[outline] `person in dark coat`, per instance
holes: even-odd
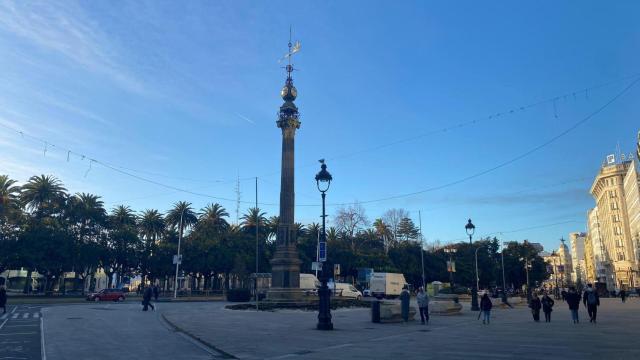
[[[542,307],[541,301],[537,294],[534,292],[532,300],[530,302],[529,306],[531,309],[534,321],[539,322],[540,318],[540,311]]]
[[[491,300],[487,294],[485,293],[482,297],[480,303],[480,310],[482,311],[483,319],[483,324],[489,324],[490,322],[490,315],[492,307],[492,303]]]
[[[593,287],[592,284],[588,284],[583,296],[583,303],[587,308],[588,313],[590,318],[590,323],[596,323],[597,309],[600,304],[599,296],[597,292]]]
[[[555,303],[554,300],[545,293],[541,301],[542,304],[542,308],[545,315],[545,322],[550,322],[551,320],[551,315],[552,309]]]
[[[401,305],[401,312],[402,318],[404,322],[408,322],[409,318],[410,299],[411,297],[410,293],[407,286],[405,285],[400,295]]]
[[[143,306],[143,311],[147,311],[149,306],[151,309],[155,311],[155,307],[154,306],[151,302],[152,295],[152,291],[151,287],[147,287],[144,289],[143,296],[143,301],[142,303],[144,307]]]
[[[154,285],[153,288],[153,296],[156,302],[158,301],[159,291],[159,287],[156,285]]]
[[[579,319],[578,312],[580,301],[581,298],[579,293],[577,293],[575,287],[571,287],[568,292],[565,296],[565,300],[569,307],[571,313],[572,319],[574,324],[579,323]]]
[[[621,288],[620,292],[619,292],[622,303],[625,303],[627,295],[626,292],[626,290],[622,289]]]
[[[6,313],[7,294],[4,284],[1,286],[0,287],[0,307],[4,308],[3,309],[3,314]]]

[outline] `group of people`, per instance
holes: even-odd
[[[574,324],[579,323],[579,314],[578,312],[581,300],[583,304],[587,309],[588,314],[590,318],[590,323],[596,323],[598,306],[600,305],[600,299],[597,291],[593,288],[592,284],[588,284],[583,294],[578,293],[575,287],[571,287],[564,298],[568,305],[572,318]],[[545,292],[541,299],[535,292],[529,304],[534,321],[540,322],[540,310],[545,314],[545,322],[551,322],[551,315],[555,301]],[[483,316],[483,324],[489,324],[491,311],[493,305],[488,295],[484,294],[481,299],[480,304],[480,313],[478,317]]]

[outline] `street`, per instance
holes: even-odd
[[[494,309],[491,325],[482,325],[476,314],[468,311],[456,316],[432,316],[431,324],[423,326],[416,322],[405,324],[371,324],[368,309],[343,309],[332,312],[336,331],[322,332],[314,330],[317,313],[298,311],[260,312],[227,310],[224,302],[158,303],[156,311],[143,312],[137,303],[100,303],[48,305],[44,307],[19,305],[10,307],[6,315],[0,315],[0,360],[17,359],[121,359],[125,358],[148,359],[276,359],[289,358],[318,359],[334,356],[356,359],[388,358],[392,357],[448,359],[484,358],[557,359],[629,359],[640,357],[640,349],[635,339],[640,331],[640,299],[632,298],[623,305],[619,299],[602,299],[597,325],[589,324],[585,309],[580,309],[581,323],[573,326],[565,302],[557,301],[550,324],[533,322],[528,308],[520,305],[514,309]]]

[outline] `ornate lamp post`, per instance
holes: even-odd
[[[449,247],[444,249],[445,250],[443,251],[449,255],[449,264],[448,269],[450,280],[450,284],[452,292],[453,294],[454,285],[453,278],[454,266],[455,266],[452,258],[455,253],[456,253],[457,249],[453,247]]]
[[[479,311],[478,301],[477,286],[478,277],[477,256],[477,250],[476,248],[475,257],[475,273],[476,281],[473,282],[472,287],[472,296],[471,311]],[[470,241],[470,246],[472,243],[472,237],[475,231],[475,225],[473,224],[471,219],[469,219],[467,224],[465,225],[465,229]]]
[[[322,229],[321,240],[319,246],[319,260],[323,265],[326,260],[326,224],[325,203],[326,193],[329,189],[332,178],[331,174],[326,169],[327,167],[322,158],[321,163],[321,170],[315,177],[318,189],[321,193],[322,201]],[[319,310],[317,328],[319,330],[333,330],[333,325],[331,321],[330,304],[330,291],[327,285],[328,277],[327,269],[323,266],[321,273],[321,286],[318,291],[319,301]]]

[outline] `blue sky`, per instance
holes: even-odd
[[[33,174],[57,175],[71,191],[100,194],[109,208],[122,202],[139,211],[149,207],[167,211],[176,200],[188,200],[198,209],[211,201],[221,202],[235,218],[235,203],[193,194],[235,199],[235,178],[241,177],[242,213],[255,199],[253,177],[259,176],[259,200],[269,215],[277,215],[281,136],[275,122],[285,75],[277,60],[285,53],[290,24],[303,49],[295,58],[295,80],[302,123],[296,139],[296,219],[304,223],[319,220],[319,197],[313,177],[319,169],[317,159],[326,158],[334,180],[328,198],[330,204],[361,201],[371,221],[390,208],[406,208],[417,223],[421,209],[423,232],[428,241],[450,242],[463,239],[465,219],[472,217],[479,235],[495,233],[504,240],[530,239],[553,247],[571,231],[584,231],[586,212],[594,204],[587,191],[603,159],[619,145],[623,152],[632,152],[638,129],[640,85],[633,87],[589,120],[551,144],[512,164],[448,187],[386,201],[371,201],[449,184],[491,168],[545,143],[608,103],[640,74],[640,4],[632,1],[541,1],[530,4],[507,2],[358,2],[220,2],[202,1],[20,2],[0,1],[0,111],[0,171],[24,183]],[[193,193],[179,192],[117,172],[89,159],[116,166],[130,174]],[[46,140],[49,146],[9,130],[6,126]],[[66,148],[73,151],[68,162]]]

